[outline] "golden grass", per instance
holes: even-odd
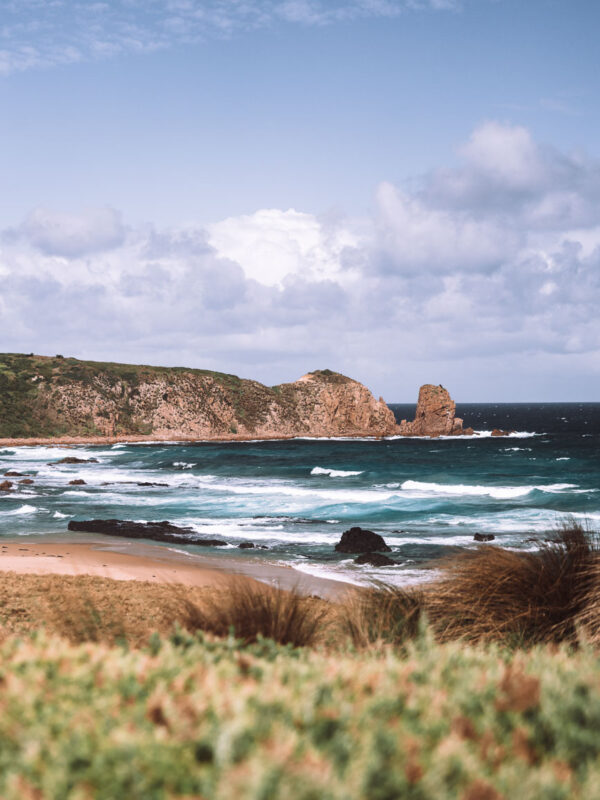
[[[555,532],[552,541],[543,543],[537,552],[518,552],[487,545],[440,562],[443,577],[427,587],[425,604],[428,617],[439,639],[444,641],[459,638],[475,641],[500,641],[511,644],[575,642],[582,628],[597,628],[600,621],[600,602],[592,602],[592,596],[598,597],[599,549],[596,535],[570,520]]]
[[[3,636],[14,633],[21,634],[44,627],[49,633],[56,633],[74,642],[87,641],[99,641],[110,643],[125,638],[132,645],[143,645],[154,631],[163,634],[171,634],[178,612],[175,593],[172,585],[138,581],[123,581],[91,576],[31,575],[3,572],[0,581],[0,630]],[[209,589],[188,587],[186,591],[190,599],[199,601]]]
[[[200,630],[219,636],[233,635],[247,643],[255,642],[259,637],[271,639],[280,644],[298,647],[313,646],[323,642],[332,623],[331,604],[319,598],[304,596],[294,589],[289,591],[277,587],[262,585],[240,578],[234,578],[229,582],[227,590],[218,594],[205,593],[200,599],[192,598],[182,589],[177,590],[178,622],[191,633]]]

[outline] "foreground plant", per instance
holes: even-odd
[[[8,639],[0,649],[0,796],[5,800],[75,800],[81,798],[152,800],[181,797],[221,800],[395,800],[406,797],[421,800],[500,800],[504,798],[594,798],[600,783],[600,687],[597,678],[600,663],[595,652],[537,648],[510,659],[494,646],[436,645],[428,634],[421,634],[400,658],[391,651],[345,654],[293,649],[264,640],[248,646],[235,639],[215,640],[179,633],[169,641],[154,638],[147,650],[130,650],[93,643],[74,646],[58,638]]]

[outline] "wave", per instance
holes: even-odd
[[[332,477],[346,477],[357,476],[363,474],[363,471],[338,470],[316,466],[311,471],[310,475],[326,475]]]
[[[544,492],[555,493],[577,488],[576,484],[559,483],[555,484],[530,486],[493,486],[431,483],[411,480],[407,480],[402,485],[403,490],[416,491],[424,494],[470,496],[487,496],[497,499],[509,499],[523,497],[535,490]]]
[[[176,461],[172,463],[172,466],[179,469],[192,469],[195,465],[192,463],[185,462],[181,461]]]
[[[24,504],[18,508],[7,512],[1,512],[6,516],[10,516],[23,515],[35,513],[39,510],[37,507],[30,505]]]

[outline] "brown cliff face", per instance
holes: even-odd
[[[26,357],[15,357],[9,365],[21,367],[20,384],[26,388],[15,396],[17,412],[12,418],[24,420],[22,432],[13,426],[13,436],[93,436],[116,437],[129,435],[154,439],[256,437],[387,435],[395,433],[396,425],[393,413],[382,400],[376,400],[368,389],[356,381],[328,370],[312,372],[295,382],[272,387],[226,374],[206,371],[84,362],[73,359],[34,357],[30,368]]]
[[[456,412],[456,407],[447,390],[441,385],[426,384],[420,388],[415,420],[411,422],[403,420],[397,431],[402,435],[413,436],[424,436],[457,435],[463,433],[463,421],[455,416]]]

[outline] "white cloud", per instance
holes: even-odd
[[[117,212],[106,210],[68,215],[39,210],[0,236],[0,327],[5,348],[18,351],[70,352],[80,356],[210,367],[240,373],[272,383],[293,378],[315,367],[330,367],[362,379],[390,400],[411,398],[419,382],[432,381],[460,387],[464,399],[532,399],[539,385],[556,397],[595,398],[600,387],[600,203],[600,170],[597,163],[539,146],[527,133],[497,126],[490,137],[488,124],[469,139],[460,166],[430,173],[412,193],[384,183],[379,189],[373,219],[326,221],[298,211],[270,209],[217,222],[206,230],[193,226],[177,229],[125,226]],[[515,170],[524,152],[538,165],[515,187]],[[508,153],[506,170],[497,159],[498,151]]]
[[[247,277],[255,279],[268,286],[281,285],[286,276],[297,275],[309,280],[337,279],[343,281],[346,277],[342,269],[342,257],[345,249],[358,247],[359,236],[344,226],[327,226],[312,215],[292,210],[264,209],[253,214],[230,218],[208,226],[209,242],[215,249],[218,255],[235,261],[242,266]]]
[[[24,238],[34,247],[46,254],[71,258],[113,249],[124,243],[125,232],[120,213],[110,208],[87,209],[78,214],[66,214],[42,208],[38,208],[31,212],[16,233]]]

